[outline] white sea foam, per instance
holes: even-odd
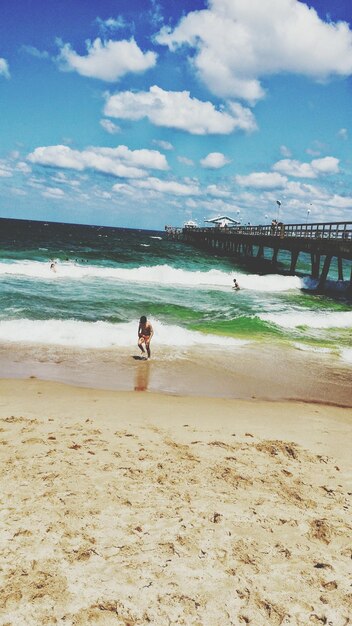
[[[296,311],[292,311],[289,313],[273,313],[261,314],[260,317],[263,320],[268,321],[284,328],[290,329],[302,326],[316,329],[341,328],[352,328],[352,311],[336,312],[332,312]]]
[[[5,341],[18,343],[54,345],[97,349],[119,347],[130,347],[136,344],[137,338],[138,319],[127,323],[114,324],[100,321],[92,322],[69,320],[37,320],[19,319],[0,321],[0,341]],[[167,325],[157,321],[153,322],[155,333],[153,340],[153,345],[158,346],[185,348],[201,345],[211,345],[223,348],[240,346],[248,343],[247,341],[193,331],[174,325]]]
[[[9,263],[0,263],[0,275],[25,276],[30,278],[58,280],[62,279],[83,280],[94,278],[107,279],[126,282],[132,282],[151,283],[165,285],[171,285],[190,286],[198,288],[223,288],[230,289],[233,283],[234,273],[214,269],[207,271],[191,271],[172,267],[168,265],[142,266],[133,268],[117,267],[102,267],[86,264],[78,264],[71,262],[57,262],[56,272],[51,271],[49,263],[34,261],[22,261]],[[302,288],[302,280],[296,276],[269,275],[263,276],[242,274],[237,271],[236,276],[241,288],[247,290],[265,292],[278,292]]]
[[[348,348],[346,348],[341,350],[340,355],[343,361],[352,365],[352,349]]]
[[[301,343],[299,342],[294,342],[292,345],[297,349],[306,352],[322,353],[326,354],[330,354],[334,352],[335,351],[331,349],[326,347],[310,345]]]

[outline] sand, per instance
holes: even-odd
[[[298,402],[269,402],[85,389],[36,380],[0,380],[1,513],[0,518],[0,626],[76,625],[192,625],[203,626],[251,624],[255,626],[324,624],[342,626],[352,623],[351,409]]]

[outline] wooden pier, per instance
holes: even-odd
[[[332,259],[336,256],[339,282],[344,280],[343,269],[343,260],[352,261],[352,222],[332,222],[330,223],[295,224],[276,224],[261,226],[209,227],[189,227],[181,228],[165,227],[167,237],[183,241],[194,246],[229,256],[240,256],[260,259],[264,257],[264,249],[268,247],[271,251],[270,258],[272,265],[276,265],[279,252],[283,249],[291,254],[290,273],[294,274],[300,252],[310,255],[311,263],[311,276],[319,281],[317,289],[323,289],[328,275]],[[348,279],[352,288],[352,268]]]

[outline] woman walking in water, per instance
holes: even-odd
[[[145,346],[147,353],[147,358],[150,358],[151,354],[150,349],[150,342],[152,337],[154,333],[151,323],[147,320],[146,316],[141,316],[138,329],[138,346],[143,354],[145,353],[144,346]]]

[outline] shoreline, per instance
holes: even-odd
[[[0,614],[4,623],[19,626],[60,623],[70,626],[112,626],[116,624],[182,624],[210,626],[228,623],[276,626],[282,623],[299,626],[310,623],[346,624],[352,607],[349,584],[351,519],[351,409],[303,403],[197,397],[83,388],[39,380],[0,379],[1,492],[3,496],[0,542]]]
[[[351,386],[352,368],[350,364],[344,363],[335,355],[316,353],[264,343],[260,344],[248,343],[227,350],[207,346],[179,349],[152,346],[152,358],[148,361],[140,360],[138,348],[105,349],[98,350],[39,345],[35,346],[2,343],[0,347],[0,378],[27,379],[31,377],[88,388],[112,390],[150,392],[195,397],[207,396],[216,398],[253,399],[269,401],[297,401],[338,406],[352,407],[352,393]]]

